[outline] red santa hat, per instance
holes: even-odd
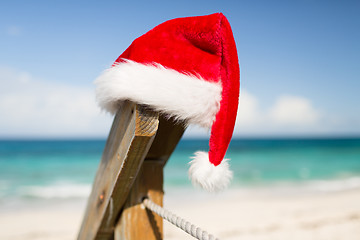
[[[199,185],[209,191],[215,191],[223,189],[229,184],[232,177],[228,162],[224,157],[231,139],[237,114],[240,78],[237,51],[230,24],[222,13],[217,13],[211,15],[173,19],[159,25],[137,39],[120,55],[111,68],[107,69],[95,82],[97,99],[101,107],[114,114],[117,110],[119,101],[129,100],[141,104],[149,105],[154,109],[174,118],[184,121],[188,124],[196,124],[212,130],[209,142],[209,152],[196,152],[190,164],[189,175],[193,183]]]

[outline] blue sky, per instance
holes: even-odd
[[[162,22],[173,18],[223,12],[231,23],[237,45],[241,71],[241,92],[239,113],[235,132],[236,136],[360,135],[360,129],[360,63],[360,3],[355,1],[148,1],[32,1],[3,1],[0,5],[0,118],[0,137],[105,137],[110,127],[112,117],[99,111],[93,98],[93,80],[119,56],[134,39]],[[207,133],[194,127],[188,131],[187,136],[201,136]]]

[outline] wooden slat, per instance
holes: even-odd
[[[78,237],[79,240],[106,239],[112,239],[115,225],[119,213],[125,202],[131,187],[139,171],[145,157],[148,152],[155,135],[158,128],[158,114],[133,103],[125,102],[120,108],[114,120],[105,148],[96,176],[83,221]]]
[[[141,204],[143,197],[147,196],[150,198],[156,203],[162,206],[163,204],[163,162],[159,161],[144,161],[143,165],[133,186],[125,205],[119,221],[115,229],[115,240],[134,240],[138,239],[155,240],[163,239],[163,221],[161,217],[145,209]]]
[[[157,133],[149,151],[146,157],[146,160],[159,160],[165,163],[169,158],[175,149],[183,134],[185,130],[185,126],[184,123],[175,121],[172,119],[165,118],[164,116],[160,115],[159,118],[159,127]]]
[[[139,239],[156,240],[163,239],[163,219],[142,207],[141,201],[144,196],[148,197],[154,202],[161,206],[163,205],[163,170],[164,166],[174,150],[182,136],[185,129],[184,124],[160,116],[159,128],[154,141],[146,157],[141,170],[132,188],[124,206],[121,216],[115,230],[115,240],[135,240]]]

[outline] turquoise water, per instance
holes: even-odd
[[[230,164],[234,173],[233,188],[240,187],[247,188],[286,185],[304,185],[323,190],[339,190],[360,187],[360,138],[344,139],[236,139],[232,141],[226,157],[231,159]],[[105,144],[105,140],[71,140],[57,141],[53,140],[21,141],[9,141],[1,140],[0,145],[0,203],[6,199],[33,199],[72,198],[85,197],[89,194],[94,176]],[[187,176],[188,162],[193,153],[198,150],[207,150],[207,140],[187,140],[181,141],[165,168],[165,188],[187,188],[191,186]]]

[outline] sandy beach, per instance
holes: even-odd
[[[269,190],[231,190],[217,195],[202,193],[192,190],[169,191],[165,197],[165,205],[169,210],[203,228],[221,239],[268,239],[308,239],[325,240],[334,239],[358,240],[360,235],[360,189],[346,191],[326,193],[306,193],[296,194]],[[79,228],[86,202],[85,198],[71,201],[60,201],[56,203],[37,205],[30,207],[22,207],[18,209],[3,209],[0,213],[0,239],[9,240],[34,240],[51,239],[56,240],[75,239]],[[170,224],[164,221],[164,239],[176,240],[193,238]]]

